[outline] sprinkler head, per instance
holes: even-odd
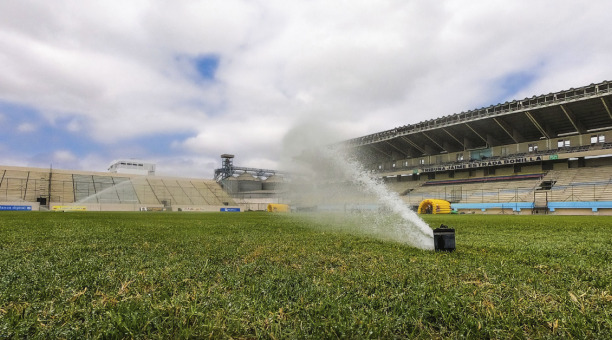
[[[439,228],[433,230],[435,251],[446,251],[450,252],[455,250],[455,229],[450,228],[442,223]]]

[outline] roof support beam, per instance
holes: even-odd
[[[493,118],[493,119],[508,135],[514,142],[518,144],[519,143],[523,141],[524,141],[524,139],[518,131],[510,126],[510,125],[498,117],[499,118]]]
[[[495,139],[492,135],[488,134],[487,135],[487,146],[489,147],[502,145],[501,141],[500,143],[496,138]]]
[[[433,143],[441,149],[448,152],[448,150],[446,149],[436,141],[425,133],[426,132],[420,132]]]
[[[564,105],[560,105],[560,107],[565,114],[568,119],[578,133],[585,134],[587,129],[584,127],[580,121],[578,121],[574,114],[567,108]]]
[[[381,155],[372,145],[368,145],[366,146],[352,149],[354,155],[355,154],[356,155],[361,159],[367,160],[367,162],[374,160],[378,162]],[[363,162],[366,163],[366,161]]]
[[[462,142],[452,134],[446,129],[442,127],[441,129],[445,132],[458,143],[462,146],[460,147],[465,150],[465,147],[463,142]]]
[[[390,158],[392,157],[392,155],[386,152],[380,148],[373,144],[370,144],[370,146],[378,152],[385,155],[386,156]]]
[[[529,111],[525,111],[525,114],[528,118],[540,132],[544,138],[545,137],[546,139],[550,139],[550,137],[548,133],[545,130],[538,122]]]
[[[612,113],[607,103],[604,98],[605,97],[602,97],[600,98],[606,111],[611,119],[612,119]]]
[[[411,144],[409,143],[405,140],[401,138],[398,138],[394,141],[398,141],[397,145],[405,151],[407,158],[416,157],[422,156],[422,152],[417,149]]]
[[[467,123],[464,123],[465,125],[466,126],[483,141],[486,143],[488,143],[486,138],[485,138],[473,128]]]
[[[397,150],[400,154],[404,156],[404,158],[408,157],[409,155],[403,150],[399,148],[394,145],[389,141],[385,141],[385,143],[386,143],[394,149]]]
[[[358,158],[362,163],[366,163],[366,161],[368,161],[373,158],[375,158],[372,152],[366,147],[361,148],[353,147],[350,147],[346,148],[347,155]]]
[[[422,154],[426,154],[425,150],[411,140],[409,139],[405,136],[401,136],[400,138],[405,141],[417,150]]]
[[[464,137],[464,150],[475,148],[476,148],[477,145],[476,144],[475,145],[473,141],[466,137]],[[486,146],[486,141],[485,143],[485,148]]]

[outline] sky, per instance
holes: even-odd
[[[472,0],[468,1],[388,0],[367,1],[357,0],[253,0],[99,1],[77,0],[6,0],[0,2],[0,164],[76,170],[105,171],[113,159],[133,158],[154,161],[160,175],[208,178],[221,166],[220,154],[235,154],[234,165],[282,170],[284,162],[305,146],[332,143],[434,118],[532,96],[612,80],[612,37],[609,24],[612,2],[606,0],[578,1],[556,0]]]

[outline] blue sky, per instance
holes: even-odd
[[[333,142],[488,105],[612,79],[612,38],[595,32],[607,32],[612,2],[597,0],[586,3],[550,1],[457,1],[417,1],[387,0],[375,4],[365,1],[340,2],[331,7],[326,1],[254,1],[233,0],[197,2],[134,2],[108,1],[95,3],[71,0],[0,3],[0,157],[5,165],[105,171],[109,163],[116,158],[139,158],[157,162],[160,174],[211,178],[223,152],[236,154],[236,165],[267,168],[283,168],[285,160],[307,145]]]
[[[219,57],[211,55],[199,56],[193,59],[193,62],[196,69],[198,75],[201,79],[210,81],[214,80],[216,71],[218,67],[219,63]]]

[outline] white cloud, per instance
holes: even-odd
[[[36,131],[37,129],[36,125],[31,123],[21,123],[23,124],[19,124],[17,128],[17,131],[23,133],[28,133]],[[1,118],[0,120],[1,122]]]
[[[42,1],[0,2],[0,100],[38,109],[49,123],[63,122],[62,129],[73,133],[83,131],[102,144],[159,134],[192,134],[191,138],[174,143],[174,155],[157,155],[162,169],[178,173],[193,173],[190,167],[210,167],[222,152],[236,153],[236,163],[244,166],[277,167],[286,134],[310,120],[331,127],[333,139],[349,138],[491,104],[493,100],[507,100],[589,84],[611,78],[612,39],[606,35],[611,4],[602,0],[586,3],[538,1],[404,1],[400,0],[327,2],[320,0],[299,2],[230,0],[198,2],[103,1],[98,3],[62,0],[49,3]],[[186,58],[213,54],[221,59],[214,83],[193,82],[195,70],[185,63]],[[532,82],[513,92],[502,88],[501,81],[514,74],[531,74]],[[156,151],[143,145],[122,147],[154,156]],[[98,154],[99,159],[112,158],[112,154]]]
[[[53,153],[53,160],[54,160],[58,162],[73,162],[78,159],[77,158],[71,151],[67,150],[57,150],[57,151]]]

